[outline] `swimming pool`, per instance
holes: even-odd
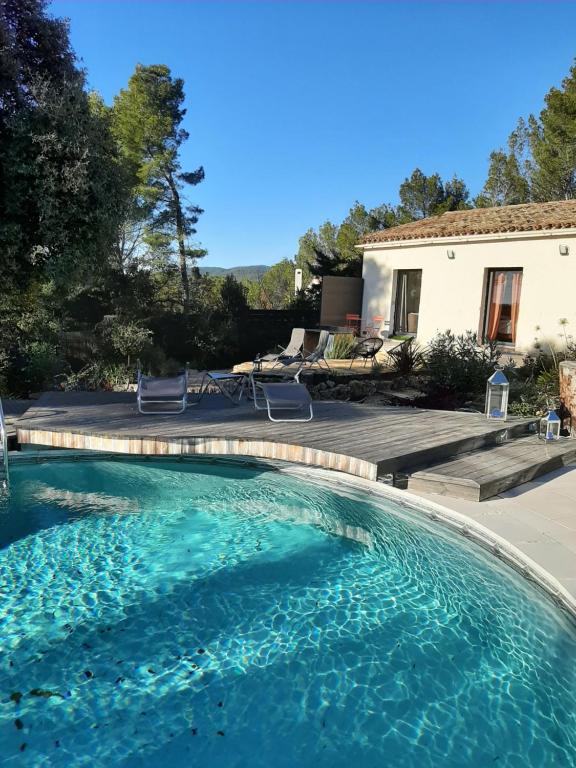
[[[0,516],[0,765],[240,768],[330,766],[406,768],[452,767],[545,768],[576,765],[576,634],[567,617],[515,572],[395,500],[371,499],[357,492],[306,481],[288,473],[230,463],[84,460],[15,465],[10,505]]]

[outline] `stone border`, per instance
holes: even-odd
[[[121,437],[75,432],[30,429],[18,427],[18,441],[24,445],[35,445],[76,450],[95,451],[142,456],[227,456],[240,457],[249,456],[266,460],[292,462],[308,466],[315,466],[371,480],[376,480],[378,469],[377,464],[352,456],[294,444],[262,440],[204,436],[175,438],[126,436]]]
[[[550,573],[518,548],[480,523],[460,513],[406,491],[336,470],[300,466],[284,460],[274,460],[258,457],[235,457],[211,455],[177,454],[152,455],[124,454],[117,452],[88,452],[84,450],[59,450],[12,452],[9,460],[18,463],[31,463],[69,459],[76,460],[154,461],[166,459],[180,461],[204,461],[208,463],[237,464],[253,467],[261,466],[330,488],[335,484],[341,488],[365,492],[370,496],[385,500],[394,500],[411,511],[447,528],[471,541],[515,571],[537,588],[572,620],[576,623],[576,598]]]

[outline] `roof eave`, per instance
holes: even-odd
[[[555,237],[576,237],[576,227],[558,228],[542,230],[530,230],[510,232],[500,232],[472,235],[442,236],[371,242],[356,245],[355,247],[361,251],[413,247],[421,247],[433,245],[461,244],[471,242],[483,242],[509,240],[544,239]]]

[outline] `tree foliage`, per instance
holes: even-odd
[[[576,65],[571,68],[568,76],[563,80],[561,88],[551,88],[545,98],[545,106],[538,119],[530,117],[530,142],[533,161],[532,184],[532,197],[537,201],[560,199],[573,199],[576,195]]]
[[[183,79],[172,77],[169,67],[162,65],[138,65],[128,84],[115,99],[113,110],[113,130],[131,174],[133,191],[132,226],[138,227],[138,222],[143,220],[142,238],[152,255],[161,261],[170,261],[176,253],[180,271],[182,302],[186,310],[190,305],[189,265],[206,252],[190,244],[190,239],[196,232],[195,226],[202,211],[201,207],[185,204],[184,187],[198,185],[205,177],[202,166],[191,172],[182,171],[179,158],[180,147],[190,134],[180,126],[187,110],[183,108],[184,96]]]
[[[76,68],[64,22],[48,17],[44,0],[5,0],[0,6],[1,68],[0,91],[0,178],[2,185],[0,200],[0,279],[4,285],[12,284],[24,287],[32,279],[38,280],[44,275],[69,283],[74,276],[84,276],[98,269],[115,239],[123,213],[124,191],[120,182],[118,156],[105,119],[97,104],[84,90],[84,74]]]
[[[420,169],[416,168],[409,178],[405,179],[399,189],[400,206],[399,213],[400,218],[407,221],[420,219],[450,211],[470,208],[468,189],[463,181],[456,176],[444,183],[439,174],[435,173],[427,177]]]
[[[258,309],[287,309],[295,297],[295,263],[288,259],[283,259],[268,270],[259,281],[249,283],[247,292],[248,302],[251,307]]]
[[[568,199],[576,198],[576,66],[573,66],[559,89],[553,86],[545,97],[545,105],[538,117],[530,115],[527,122],[521,118],[508,140],[508,150],[500,149],[491,153],[487,180],[482,191],[474,203],[480,207]]]
[[[457,175],[445,183],[437,173],[427,176],[419,169],[415,169],[409,178],[405,179],[399,189],[400,205],[396,208],[388,204],[383,204],[371,209],[356,201],[339,226],[327,221],[316,230],[310,229],[300,239],[296,261],[306,261],[312,275],[321,276],[328,275],[358,277],[362,274],[361,254],[357,246],[367,234],[386,229],[413,220],[449,211],[470,208],[469,193],[465,184]]]
[[[367,233],[385,229],[398,223],[397,213],[391,206],[383,205],[369,210],[362,204],[356,201],[340,225],[336,225],[329,221],[321,225],[317,231],[310,229],[300,239],[296,262],[299,264],[306,263],[310,275],[360,276],[362,268],[360,252],[357,248],[358,244]]]

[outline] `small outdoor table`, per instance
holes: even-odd
[[[194,404],[199,403],[210,384],[214,384],[222,394],[235,405],[239,404],[242,398],[247,379],[246,374],[239,374],[210,371],[205,372],[201,381],[198,397]]]

